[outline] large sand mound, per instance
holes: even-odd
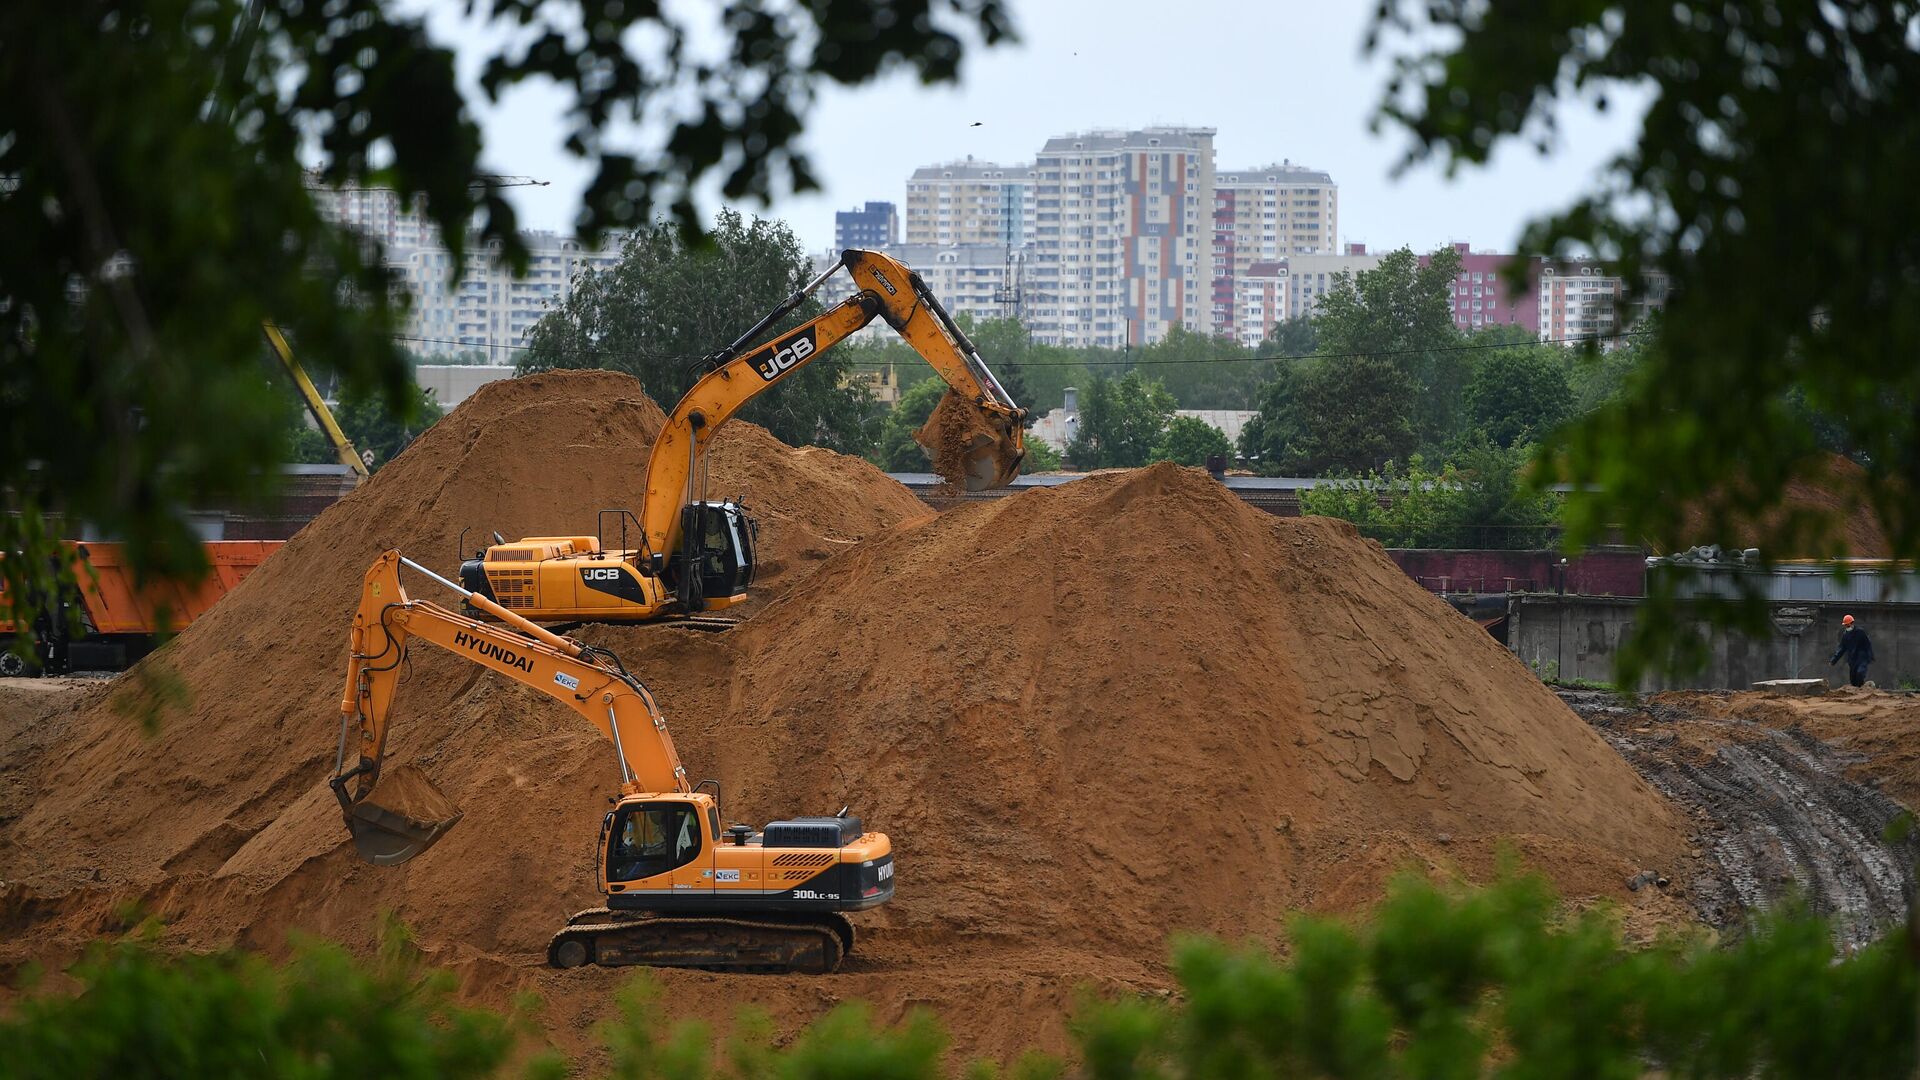
[[[897,902],[857,919],[865,938],[847,971],[824,979],[661,973],[677,1012],[723,1018],[750,1000],[794,1024],[851,995],[874,999],[886,1019],[917,1003],[938,1007],[966,1052],[1061,1044],[1058,1017],[1076,985],[1165,986],[1164,933],[1177,927],[1270,938],[1289,909],[1360,910],[1377,898],[1385,875],[1409,863],[1483,878],[1508,843],[1578,896],[1617,895],[1633,870],[1667,864],[1684,845],[1665,803],[1515,660],[1339,522],[1267,518],[1197,471],[1155,466],[923,516],[904,491],[857,461],[786,448],[750,428],[715,447],[716,487],[782,517],[789,552],[843,550],[810,576],[777,573],[774,602],[722,637],[666,628],[588,628],[655,688],[692,774],[721,780],[730,819],[832,811],[844,802],[894,837],[901,866]],[[70,718],[66,743],[41,758],[0,855],[0,875],[16,885],[0,964],[64,948],[107,923],[118,898],[137,894],[170,916],[179,942],[277,947],[294,926],[366,944],[376,912],[390,908],[484,1001],[538,989],[553,1038],[578,1050],[619,974],[545,970],[544,943],[567,912],[593,904],[593,834],[617,775],[610,746],[546,699],[422,645],[402,692],[391,761],[418,766],[467,812],[439,845],[400,869],[357,864],[324,779],[332,764],[347,621],[360,571],[389,543],[449,564],[459,526],[550,532],[630,490],[656,411],[627,379],[578,374],[490,387],[290,544],[163,654],[196,695],[193,710],[148,741],[96,698]]]

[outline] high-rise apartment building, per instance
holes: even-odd
[[[1034,171],[1031,165],[1006,166],[969,159],[917,168],[907,182],[904,243],[942,246],[989,244],[1004,248],[1023,246],[1031,241]]]
[[[1513,255],[1471,251],[1468,243],[1458,242],[1453,245],[1461,259],[1461,266],[1455,280],[1449,287],[1449,302],[1456,328],[1469,333],[1492,326],[1514,325],[1536,333],[1539,328],[1539,309],[1533,283],[1537,281],[1544,261],[1536,256],[1524,257],[1528,286],[1517,294],[1509,287],[1502,271],[1517,257]],[[1429,256],[1420,256],[1420,266],[1428,266]]]
[[[835,250],[857,249],[881,249],[899,243],[899,220],[895,204],[883,201],[867,201],[862,209],[835,212]]]
[[[1355,274],[1376,269],[1382,259],[1379,255],[1367,253],[1366,244],[1350,243],[1343,254],[1329,254],[1290,256],[1287,260],[1289,269],[1288,318],[1311,317],[1323,296],[1330,292],[1339,274]]]
[[[415,302],[408,319],[408,335],[420,339],[407,344],[418,353],[435,357],[481,349],[491,364],[513,364],[530,328],[548,309],[568,299],[577,276],[584,271],[606,269],[618,263],[620,256],[617,250],[594,251],[577,239],[536,231],[521,233],[530,253],[527,273],[518,279],[495,258],[497,248],[481,246],[477,237],[471,237],[462,265],[455,268],[450,252],[440,246],[392,253],[391,261],[402,270]],[[447,283],[457,272],[457,281],[450,290]]]
[[[1539,269],[1536,304],[1537,332],[1540,340],[1568,343],[1597,338],[1604,349],[1620,343],[1616,340],[1649,313],[1664,307],[1669,284],[1665,275],[1650,275],[1644,295],[1625,302],[1626,282],[1603,265],[1586,260],[1543,262]]]
[[[977,320],[1017,317],[1026,251],[988,244],[940,245],[901,244],[888,249],[887,253],[918,273],[931,292],[952,315],[968,314]]]
[[[549,307],[569,297],[575,277],[584,270],[608,268],[620,261],[618,250],[593,251],[580,241],[546,232],[521,233],[530,253],[527,274],[517,279],[495,258],[496,249],[482,246],[477,236],[470,237],[464,258],[458,265],[420,209],[403,210],[395,192],[381,188],[314,189],[316,205],[324,219],[348,226],[379,244],[384,263],[398,272],[411,298],[406,331],[410,350],[428,356],[447,356],[477,349],[486,352],[488,363],[512,364],[528,330]]]
[[[1299,255],[1337,253],[1337,187],[1328,173],[1284,162],[1248,170],[1221,171],[1217,174],[1213,203],[1213,331],[1224,336],[1237,336],[1235,321],[1235,282],[1255,262],[1267,262]]]
[[[1212,323],[1211,264],[1215,129],[1158,126],[1136,131],[1099,131],[1049,138],[1035,161],[1032,299],[1025,309],[1036,339],[1051,344],[1115,346],[1159,342],[1174,325],[1206,333]]]
[[[1289,318],[1290,305],[1288,300],[1291,271],[1287,261],[1255,262],[1233,280],[1234,297],[1233,310],[1234,339],[1249,348],[1256,347],[1271,337],[1276,326]]]

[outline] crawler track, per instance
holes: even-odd
[[[852,950],[855,937],[852,923],[838,913],[787,915],[770,913],[748,916],[618,912],[602,907],[576,913],[549,942],[548,959],[554,967],[569,968],[586,965],[684,967],[747,973],[832,973]]]

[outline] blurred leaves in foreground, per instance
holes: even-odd
[[[1183,937],[1173,948],[1177,989],[1167,996],[1105,997],[1087,991],[1070,1023],[1072,1063],[1031,1051],[1009,1065],[972,1061],[965,1074],[976,1077],[1215,1078],[1287,1076],[1367,1077],[1911,1076],[1916,1063],[1916,970],[1906,927],[1854,955],[1837,955],[1826,923],[1798,909],[1763,918],[1730,945],[1696,937],[1631,948],[1605,908],[1570,916],[1540,878],[1508,876],[1485,888],[1450,889],[1410,876],[1397,880],[1367,924],[1302,916],[1291,925],[1284,959],[1261,948]],[[164,953],[146,936],[98,946],[72,971],[85,988],[76,995],[28,994],[0,1024],[0,1078],[116,1075],[461,1077],[563,1074],[568,1065],[551,1051],[536,1051],[532,1000],[504,1016],[454,1003],[452,976],[419,966],[402,934],[391,925],[379,957],[359,963],[331,944],[298,942],[284,967],[234,951],[206,956]],[[631,976],[616,998],[617,1015],[599,1028],[613,1076],[634,1080],[701,1078],[920,1078],[948,1074],[947,1038],[925,1011],[885,1026],[862,1004],[842,1005],[781,1043],[765,1014],[745,1010],[725,1041],[700,1022],[668,1023],[665,997],[644,972]]]

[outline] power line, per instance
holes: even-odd
[[[1165,360],[1135,359],[1052,361],[1000,361],[991,363],[995,367],[1018,368],[1109,367],[1143,367],[1225,363],[1246,363],[1418,355],[1515,348],[1538,344],[1581,344],[1644,336],[1647,331],[1631,331],[1618,334],[1601,334],[1538,339],[1515,342],[1474,343],[1414,349],[1283,354],[1240,357],[1215,357]],[[492,344],[400,334],[394,334],[394,339],[419,343],[456,345],[475,350],[502,349],[527,352],[532,346],[509,344]],[[853,361],[850,366],[879,369],[889,367],[889,361]],[[590,349],[586,355],[599,356],[603,350]]]

